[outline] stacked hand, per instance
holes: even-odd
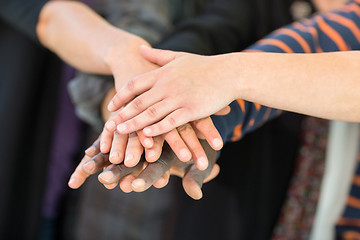
[[[111,189],[119,185],[123,192],[130,192],[132,191],[141,192],[146,190],[153,185],[154,187],[161,188],[167,185],[170,174],[176,175],[182,177],[183,187],[187,194],[194,199],[200,199],[202,196],[201,188],[203,183],[212,180],[219,172],[219,167],[216,163],[216,151],[212,150],[205,141],[200,141],[207,154],[209,161],[209,166],[203,171],[198,170],[192,161],[186,162],[179,161],[176,156],[167,144],[164,145],[160,159],[153,163],[147,163],[143,157],[135,167],[126,167],[124,163],[116,164],[112,164],[109,160],[109,155],[100,152],[99,141],[97,140],[85,153],[85,155],[70,178],[69,186],[74,189],[80,187],[90,175],[94,174],[100,170],[104,169],[98,178],[107,188]]]
[[[228,104],[236,98],[235,91],[229,91],[230,84],[223,81],[225,73],[220,70],[224,68],[221,56],[208,57],[185,53],[152,49],[142,45],[141,52],[146,59],[163,67],[158,69],[134,78],[121,88],[110,102],[107,108],[111,111],[115,111],[123,107],[116,115],[117,122],[112,122],[113,128],[116,123],[118,132],[124,134],[143,129],[145,136],[156,136],[169,131],[183,124],[209,116],[217,112],[224,114],[228,113],[229,109]],[[210,145],[217,149],[210,141]]]

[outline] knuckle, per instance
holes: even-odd
[[[134,108],[138,110],[142,109],[143,105],[143,103],[141,99],[140,98],[136,98],[135,100],[134,98],[133,104]]]
[[[170,126],[175,127],[177,125],[177,121],[173,116],[169,116],[167,120],[170,125]]]
[[[152,106],[147,109],[147,114],[151,117],[153,118],[157,116],[157,111],[156,107]]]
[[[135,89],[136,81],[137,80],[133,79],[129,81],[128,82],[126,86],[127,90],[131,92],[132,91]]]

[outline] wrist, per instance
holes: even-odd
[[[254,81],[256,74],[260,71],[262,65],[260,64],[259,59],[260,55],[257,53],[231,53],[229,58],[230,64],[229,62],[231,76],[228,77],[232,83],[232,93],[235,99],[240,99],[247,100],[251,98]]]
[[[218,59],[214,66],[220,66],[219,70],[221,78],[222,83],[225,88],[226,94],[230,99],[230,101],[234,101],[234,100],[243,98],[246,91],[246,80],[244,76],[246,65],[246,61],[247,60],[243,59],[242,53],[231,53],[227,54],[217,55]]]
[[[145,45],[150,46],[150,44],[146,41],[140,37],[117,28],[113,27],[112,31],[109,34],[109,42],[103,50],[100,57],[105,65],[107,66],[113,75],[116,71],[117,67],[119,64],[119,60],[126,58],[126,53],[132,52],[140,54],[140,46]]]

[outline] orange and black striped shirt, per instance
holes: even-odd
[[[317,14],[307,19],[292,24],[277,30],[272,33],[265,38],[259,41],[245,51],[275,52],[284,53],[315,53],[337,51],[360,50],[360,0],[350,0],[343,8],[323,14]],[[232,110],[230,114],[225,117],[219,116],[213,116],[214,123],[225,141],[233,141],[238,140],[247,133],[255,129],[276,116],[281,114],[282,110],[274,109],[239,99],[230,104]],[[343,217],[338,221],[337,231],[338,235],[348,239],[360,239],[360,164],[359,164],[346,208]]]

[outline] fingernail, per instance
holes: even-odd
[[[197,164],[199,168],[199,170],[205,170],[207,168],[208,164],[208,160],[204,157],[200,157],[197,162]]]
[[[93,146],[91,146],[85,150],[85,154],[88,155],[93,155],[94,154],[96,149],[95,146],[91,145]]]
[[[123,133],[126,129],[126,128],[125,124],[121,123],[123,124],[119,124],[117,127],[117,129],[119,133]]]
[[[110,131],[115,131],[116,127],[116,125],[114,121],[109,121],[105,124],[105,128]]]
[[[151,134],[152,130],[151,132],[151,128],[147,127],[143,129],[143,133],[146,135],[147,135]]]
[[[114,151],[110,153],[109,159],[112,161],[116,159],[117,161],[117,159],[120,155],[119,152],[115,151]]]
[[[95,166],[95,162],[94,161],[90,161],[86,163],[83,165],[83,167],[84,169],[90,172],[94,170]]]
[[[222,146],[222,142],[221,139],[217,138],[213,140],[213,146],[216,148],[220,148]]]
[[[113,111],[115,107],[114,103],[112,102],[114,101],[110,101],[110,103],[109,103],[107,108],[108,108],[109,111]]]
[[[148,138],[146,138],[145,140],[144,138],[144,143],[145,147],[149,148],[152,147],[152,140]]]
[[[76,179],[74,178],[76,177],[71,177],[68,183],[68,185],[72,185],[72,183],[74,183]]]
[[[146,49],[150,49],[150,47],[146,45],[143,44],[139,47]]]
[[[183,159],[187,159],[191,154],[187,149],[182,149],[180,152],[180,157]]]
[[[155,151],[153,150],[148,150],[147,153],[147,157],[150,158],[155,156]]]
[[[145,187],[145,181],[142,179],[135,179],[132,183],[132,187],[135,189],[141,189]]]
[[[130,153],[126,155],[125,160],[124,159],[125,164],[129,162],[134,158],[133,154]]]
[[[101,152],[105,153],[104,152],[106,151],[104,151],[106,147],[106,144],[105,143],[101,144],[101,148],[100,146]]]
[[[114,174],[110,171],[106,171],[102,173],[101,173],[99,177],[101,177],[104,181],[109,182],[111,181],[114,176]]]

